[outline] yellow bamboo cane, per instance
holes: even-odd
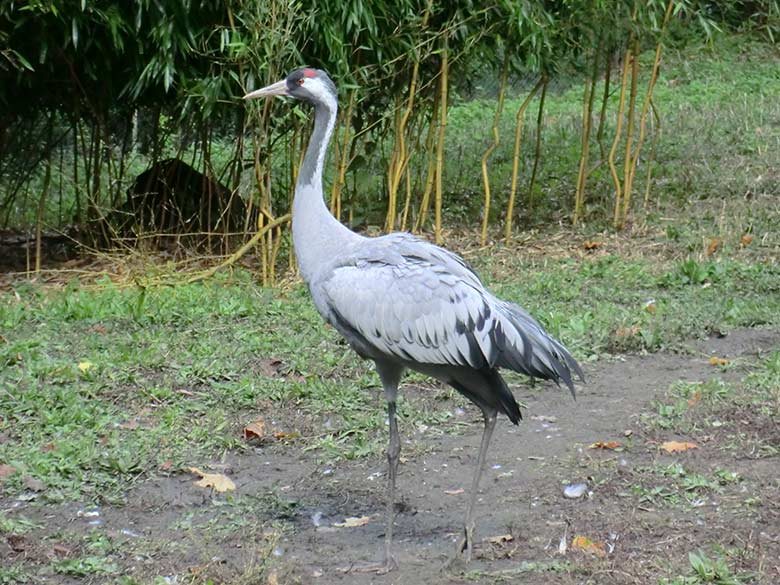
[[[639,50],[639,41],[635,38],[632,51],[631,82],[627,115],[626,139],[624,165],[622,210],[618,228],[622,229],[627,219],[631,201],[632,189],[632,171],[631,173],[632,162],[633,134],[635,122],[635,110],[638,80]]]
[[[543,84],[543,79],[540,79],[534,87],[528,94],[521,104],[516,114],[516,123],[513,156],[513,164],[510,191],[507,206],[505,224],[505,241],[508,245],[511,240],[512,226],[519,171],[520,150],[522,130],[524,123],[524,114],[536,94]]]
[[[594,56],[594,66],[590,80],[586,80],[583,98],[583,117],[581,155],[575,197],[575,204],[572,222],[575,226],[582,217],[584,205],[586,183],[589,173],[588,166],[590,146],[590,138],[592,127],[592,115],[602,47],[602,41],[600,40]]]
[[[405,135],[407,123],[414,105],[419,71],[419,59],[415,59],[413,66],[412,76],[409,86],[409,91],[405,109],[396,128],[396,137],[397,155],[391,161],[389,189],[391,205],[388,206],[388,214],[386,220],[385,231],[390,232],[395,229],[397,193],[403,173],[408,163]]]
[[[654,164],[656,153],[657,145],[661,132],[661,120],[655,105],[651,98],[650,104],[654,119],[653,136],[651,143],[651,149],[647,167],[648,167],[644,194],[643,203],[643,208],[646,209],[648,205],[652,179]]]
[[[348,104],[342,122],[344,126],[343,136],[339,148],[339,155],[336,160],[336,180],[334,180],[332,187],[330,207],[331,213],[340,219],[341,215],[341,195],[345,181],[345,175],[347,163],[349,156],[349,145],[352,115],[356,96],[356,89],[351,89]]]
[[[442,243],[441,217],[442,205],[442,185],[444,141],[446,133],[448,102],[447,98],[448,90],[448,79],[449,61],[448,38],[446,32],[443,38],[441,68],[440,91],[440,117],[437,147],[434,209],[435,213],[435,224],[434,228],[435,236],[435,240],[437,244]]]
[[[436,172],[436,158],[434,145],[437,135],[437,123],[440,94],[437,92],[434,98],[426,141],[426,151],[428,154],[428,160],[425,184],[420,204],[418,216],[413,231],[418,232],[424,227],[430,204],[430,197],[434,184]]]
[[[640,128],[636,146],[631,164],[629,183],[629,189],[633,184],[634,178],[640,154],[646,135],[646,122],[648,113],[651,105],[653,92],[658,76],[663,46],[663,39],[662,35],[656,46],[654,61],[651,76],[640,116]],[[660,34],[663,35],[673,10],[674,0],[670,0],[667,6],[663,22],[661,27]],[[630,194],[624,202],[624,216],[627,215],[630,202]]]
[[[608,156],[609,165],[615,188],[615,208],[613,221],[615,228],[619,227],[621,204],[622,186],[617,171],[615,160],[615,156],[621,137],[625,104],[625,99],[631,54],[630,48],[625,52],[621,76],[621,88],[617,116],[617,121],[614,140]],[[629,46],[632,44],[630,40]]]
[[[545,74],[543,81],[537,114],[536,125],[536,136],[534,153],[534,157],[528,191],[528,207],[530,211],[533,207],[534,195],[534,189],[539,163],[541,159],[541,148],[542,126],[544,107],[547,91],[549,79]]]
[[[481,244],[486,245],[491,202],[491,195],[489,177],[487,166],[488,161],[490,157],[499,144],[500,139],[499,130],[500,119],[502,111],[508,74],[508,58],[505,56],[502,68],[497,104],[492,127],[492,132],[493,140],[483,155],[481,162],[482,175],[485,195],[482,226],[481,233]]]

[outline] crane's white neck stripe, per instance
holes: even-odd
[[[305,157],[299,173],[298,182],[299,186],[314,184],[314,181],[321,180],[326,152],[335,124],[337,116],[337,99],[328,88],[317,79],[307,79],[305,87],[308,92],[314,96],[315,112],[314,130],[310,138]]]

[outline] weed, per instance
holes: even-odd
[[[55,572],[76,577],[86,577],[94,575],[110,575],[116,573],[117,569],[117,565],[112,561],[101,556],[88,556],[78,558],[61,560],[54,563],[53,565]]]
[[[0,566],[0,585],[17,585],[32,582],[32,578],[22,565],[11,565],[9,566]]]
[[[21,535],[30,531],[41,527],[41,525],[33,522],[24,518],[14,518],[10,517],[4,512],[0,512],[0,535]]]
[[[745,573],[735,575],[730,569],[726,560],[721,556],[711,558],[701,551],[691,551],[688,556],[692,574],[688,576],[681,576],[670,579],[662,579],[661,584],[666,585],[698,585],[702,584],[725,585],[742,585],[753,580],[754,575]]]

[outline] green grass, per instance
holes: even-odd
[[[82,286],[76,280],[58,290],[21,282],[0,297],[0,365],[0,431],[13,438],[0,444],[0,460],[18,471],[4,483],[4,491],[20,494],[31,479],[43,482],[42,499],[53,502],[82,498],[119,501],[128,484],[154,473],[162,465],[177,469],[228,451],[250,448],[240,435],[243,425],[266,413],[298,409],[308,422],[302,429],[277,428],[301,434],[291,439],[326,460],[374,455],[384,449],[384,411],[378,379],[369,365],[359,360],[333,330],[324,326],[300,284],[286,290],[263,290],[242,270],[204,283],[167,287],[121,288],[106,280]],[[690,339],[741,326],[776,325],[780,320],[780,267],[736,255],[713,260],[622,259],[615,255],[557,260],[526,258],[506,263],[506,251],[470,258],[499,295],[524,305],[583,362],[626,351],[679,350]],[[409,424],[448,425],[457,394],[441,389],[442,409],[423,408],[413,397],[400,403],[400,416]],[[659,405],[659,426],[678,424],[684,416],[688,390],[680,388],[672,402]],[[777,357],[767,362],[767,375],[756,377],[754,384],[767,392],[767,409],[777,401]],[[653,299],[655,313],[645,307]]]
[[[14,585],[32,582],[32,579],[28,572],[19,564],[8,566],[0,566],[0,585]]]

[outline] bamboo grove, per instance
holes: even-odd
[[[541,164],[546,95],[561,77],[583,84],[578,169],[562,211],[574,223],[607,219],[620,231],[636,208],[651,203],[653,163],[662,125],[653,97],[670,31],[697,29],[705,35],[718,27],[751,24],[770,36],[777,33],[778,1],[632,0],[500,0],[496,2],[403,0],[308,3],[302,0],[181,0],[12,2],[0,6],[0,227],[60,228],[75,222],[114,241],[139,242],[143,234],[124,239],[111,231],[111,212],[125,204],[133,171],[168,157],[183,159],[229,193],[212,214],[239,207],[241,225],[213,222],[198,230],[210,249],[217,237],[225,254],[258,246],[264,281],[273,281],[280,249],[285,245],[293,185],[308,133],[304,114],[266,102],[245,106],[239,99],[246,91],[274,81],[302,63],[326,69],[341,87],[341,108],[329,165],[331,211],[350,225],[378,225],[384,230],[432,231],[437,242],[442,241],[445,211],[448,115],[454,96],[469,96],[475,80],[494,88],[494,122],[472,141],[485,147],[472,184],[483,192],[481,210],[471,219],[483,244],[500,235],[509,243],[519,222],[533,217],[539,204],[538,173]],[[589,182],[596,172],[607,172],[612,184],[611,211],[595,217],[599,207],[590,208]],[[497,147],[511,144],[511,173],[501,177],[491,168]],[[499,123],[511,96],[514,133],[501,133]],[[639,167],[643,167],[644,186],[637,185]],[[520,163],[530,155],[530,170]],[[176,238],[188,229],[180,225]]]

